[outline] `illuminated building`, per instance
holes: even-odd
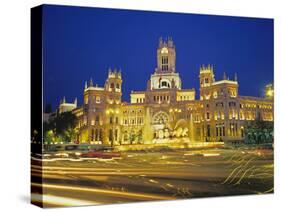
[[[67,103],[65,98],[64,96],[63,100],[60,101],[60,104],[58,110],[59,113],[62,113],[74,110],[76,107],[77,109],[77,99],[75,99],[73,103]]]
[[[265,98],[269,99],[273,99],[274,97],[274,89],[273,84],[267,84],[265,87]]]
[[[91,143],[112,145],[145,144],[152,144],[159,143],[168,144],[191,142],[218,142],[243,141],[245,136],[244,129],[246,123],[254,120],[273,121],[273,100],[265,98],[242,96],[238,94],[238,82],[236,74],[233,80],[229,79],[225,73],[222,80],[215,80],[215,76],[213,66],[209,65],[205,66],[201,65],[199,70],[200,90],[200,98],[195,100],[195,89],[183,89],[180,76],[176,69],[176,52],[174,44],[170,37],[167,41],[159,40],[159,45],[157,49],[157,66],[147,83],[147,87],[145,91],[132,91],[130,95],[130,103],[122,102],[122,76],[121,71],[113,70],[108,70],[108,77],[103,87],[99,87],[94,85],[92,80],[85,83],[84,94],[84,101],[82,106],[72,110],[78,119],[77,128],[80,130],[76,140],[82,143]]]

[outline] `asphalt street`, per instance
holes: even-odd
[[[51,158],[41,161],[37,159],[33,160],[31,169],[33,178],[32,186],[35,190],[41,186],[40,181],[40,176],[43,176],[44,207],[51,207],[124,203],[140,201],[148,201],[180,199],[204,197],[249,194],[264,194],[273,192],[273,150],[231,149],[216,149],[208,150],[180,150],[151,152],[122,152],[121,158],[106,159],[90,158]],[[41,195],[35,192],[31,195],[34,201],[41,201]],[[42,171],[40,164],[44,164]]]

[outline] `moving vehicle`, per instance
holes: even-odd
[[[82,157],[91,158],[100,158],[104,159],[119,158],[121,155],[121,153],[116,151],[114,151],[112,147],[104,146],[99,146],[99,148],[94,148],[89,150],[87,153],[83,154],[82,153]]]

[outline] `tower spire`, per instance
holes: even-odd
[[[226,72],[224,72],[223,75],[223,80],[226,80],[227,79]]]
[[[238,82],[236,81],[238,81],[237,73],[235,71],[234,81]]]
[[[85,84],[84,89],[87,89],[88,85],[87,86],[87,81],[85,81]]]
[[[92,78],[90,78],[89,87],[93,87],[93,82]]]
[[[159,49],[163,44],[163,40],[162,35],[159,39]]]

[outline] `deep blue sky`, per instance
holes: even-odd
[[[198,77],[200,64],[214,64],[216,81],[221,79],[224,71],[233,79],[235,71],[238,75],[240,95],[246,95],[261,96],[265,84],[273,81],[273,19],[246,18],[219,16],[150,12],[77,7],[55,6],[45,5],[43,14],[44,76],[44,104],[51,103],[54,109],[58,104],[60,99],[65,96],[68,102],[78,96],[78,105],[82,104],[84,82],[92,77],[95,84],[103,86],[107,75],[108,68],[121,68],[123,79],[123,101],[129,101],[129,94],[131,90],[142,90],[146,89],[146,83],[156,66],[156,52],[159,37],[172,37],[176,46],[176,68],[182,79],[183,88],[195,88],[198,96],[199,90],[199,84]]]

